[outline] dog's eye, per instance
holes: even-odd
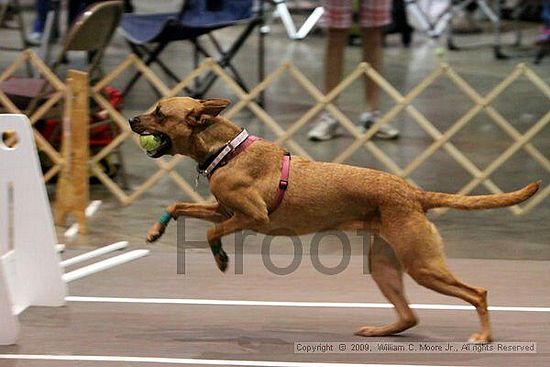
[[[161,106],[157,106],[154,113],[156,118],[161,121],[165,119],[165,115],[161,112],[160,107]]]

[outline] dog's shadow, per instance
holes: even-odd
[[[393,342],[405,342],[422,340],[430,342],[432,338],[423,335],[411,333],[381,337],[367,338],[355,335],[351,332],[345,333],[325,332],[296,329],[267,329],[257,330],[230,328],[212,330],[208,328],[197,328],[195,329],[165,331],[156,333],[148,333],[149,337],[158,341],[160,338],[174,342],[191,343],[210,343],[214,344],[223,343],[232,344],[246,350],[259,353],[268,351],[271,352],[278,349],[288,351],[288,346],[293,347],[294,343],[299,342]]]

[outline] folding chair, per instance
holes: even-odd
[[[64,40],[62,48],[50,68],[53,73],[58,72],[59,66],[65,61],[68,51],[88,51],[87,70],[90,80],[101,75],[100,63],[107,47],[121,19],[123,11],[122,1],[107,1],[92,5],[85,10],[74,23]],[[46,79],[38,77],[34,78],[18,78],[14,77],[0,82],[0,90],[21,110],[30,116],[50,94],[52,90]],[[53,118],[58,119],[62,112],[56,107],[46,118]],[[114,136],[117,133],[112,125],[111,132]],[[94,130],[98,125],[89,126]],[[52,132],[52,136],[59,135]],[[118,159],[122,162],[120,154]]]
[[[243,79],[231,62],[233,58],[257,26],[259,31],[258,57],[258,69],[259,79],[262,80],[264,75],[264,50],[262,26],[263,22],[263,1],[260,1],[259,8],[254,12],[254,0],[229,0],[225,1],[193,0],[186,0],[179,13],[148,14],[144,15],[125,14],[122,21],[121,30],[133,52],[144,61],[145,65],[157,64],[168,77],[179,83],[180,79],[159,57],[161,53],[171,42],[184,40],[192,42],[194,49],[194,67],[198,66],[200,56],[213,57],[202,44],[198,37],[207,35],[219,55],[215,58],[219,65],[230,72],[235,80],[244,90],[248,90]],[[223,48],[212,32],[224,28],[242,24],[246,25],[229,48]],[[217,77],[214,73],[210,72],[197,81],[193,89],[188,88],[186,92],[195,97],[201,97],[206,93],[215,81]],[[142,74],[136,73],[124,89],[122,94],[126,95]]]
[[[22,48],[5,47],[5,46],[0,47],[1,50],[20,51],[23,49],[27,48],[28,44],[26,38],[25,25],[24,21],[22,17],[21,7],[18,0],[0,0],[0,28],[2,28],[17,31],[19,32]],[[8,16],[12,14],[15,26],[7,26]]]
[[[281,20],[289,38],[295,40],[303,40],[313,29],[320,20],[324,12],[324,8],[321,6],[315,6],[302,25],[297,29],[288,7],[288,0],[272,0],[276,8],[276,12]]]
[[[87,70],[90,78],[101,74],[100,65],[104,52],[120,22],[122,14],[122,3],[118,1],[106,1],[91,6],[77,19],[65,38],[62,48],[50,68],[52,72],[56,73],[59,67],[66,58],[68,51],[87,51],[91,55]],[[51,92],[48,88],[48,84],[46,80],[38,78],[12,78],[0,82],[0,89],[20,108],[30,114],[37,103]]]
[[[448,5],[443,8],[437,15],[433,16],[429,15],[419,4],[417,0],[404,0],[408,11],[412,17],[416,19],[423,31],[425,31],[430,37],[435,38],[440,37],[447,30],[449,30],[449,24],[455,14],[465,9],[470,3],[477,3],[482,12],[494,23],[499,22],[499,18],[489,6],[485,0],[449,0]]]

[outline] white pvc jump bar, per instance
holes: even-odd
[[[112,252],[126,248],[128,245],[128,241],[121,241],[110,245],[102,247],[97,249],[71,258],[60,262],[60,267],[66,267],[98,257],[106,254]]]
[[[85,215],[86,217],[90,217],[94,215],[95,214],[102,203],[102,201],[100,200],[95,200],[91,202],[90,203],[85,210]],[[77,234],[79,229],[79,227],[78,223],[73,223],[65,232],[64,234],[65,238],[70,239],[74,238]]]
[[[102,201],[100,200],[95,200],[91,202],[90,203],[85,210],[85,215],[86,217],[90,217],[94,215],[95,214],[102,203]]]
[[[140,250],[135,250],[104,260],[92,264],[64,274],[61,279],[67,283],[93,274],[113,267],[119,265],[135,260],[144,256],[148,255],[150,251],[142,249]]]

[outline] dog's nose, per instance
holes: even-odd
[[[133,127],[138,124],[140,123],[140,119],[137,115],[136,117],[134,117],[130,119],[129,118],[129,123],[131,127]]]

